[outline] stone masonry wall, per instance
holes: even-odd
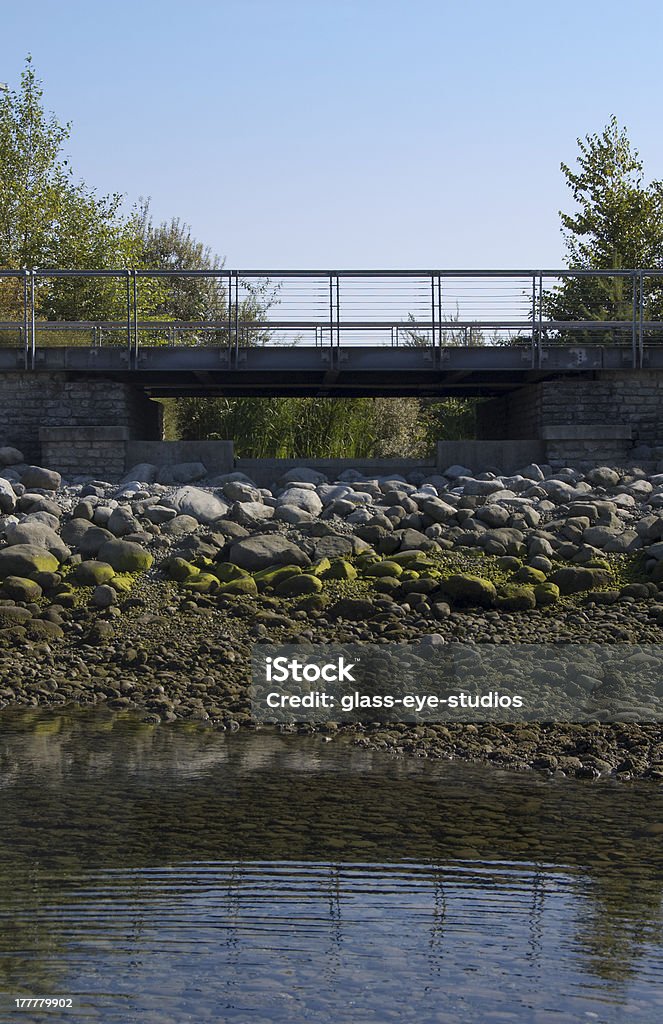
[[[477,418],[479,436],[488,439],[546,439],[549,457],[554,460],[575,459],[623,460],[634,445],[663,445],[663,374],[652,371],[602,371],[594,379],[580,378],[542,381],[517,390],[506,395],[480,404]],[[575,435],[568,428],[583,428]],[[605,428],[615,428],[612,435]]]
[[[71,473],[101,472],[104,468],[104,459],[112,455],[111,444],[121,444],[124,459],[124,440],[107,438],[103,449],[96,451],[89,446],[93,436],[85,434],[91,428],[111,428],[125,432],[121,436],[159,439],[161,435],[161,405],[149,400],[141,390],[132,385],[105,379],[80,379],[68,380],[66,374],[46,374],[4,373],[0,376],[0,442],[18,447],[30,462],[46,461],[42,455],[42,445],[49,442],[49,432],[53,428],[69,428],[69,436],[60,440],[62,457],[67,456],[68,465],[65,471]],[[51,447],[50,456],[57,453]],[[94,460],[95,469],[89,468]]]

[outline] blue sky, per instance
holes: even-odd
[[[558,165],[575,157],[577,136],[601,130],[613,112],[625,124],[650,176],[663,178],[660,55],[663,48],[663,5],[656,1],[560,0],[543,6],[518,0],[236,0],[232,2],[35,0],[24,5],[4,2],[1,9],[0,80],[15,86],[28,51],[44,84],[46,105],[74,126],[69,151],[78,174],[102,192],[123,191],[129,201],[150,195],[156,219],[178,215],[233,268],[351,268],[554,267],[564,262],[558,210],[571,204]]]

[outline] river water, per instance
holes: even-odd
[[[415,1024],[617,1022],[651,1023],[663,1019],[663,790],[655,785],[553,780],[456,763],[428,763],[359,750],[344,742],[265,734],[229,735],[197,726],[154,727],[96,710],[63,715],[33,711],[0,714],[0,1020],[170,1024],[229,1021],[245,1024],[407,1022]],[[71,1009],[16,1009],[16,998],[69,997]]]

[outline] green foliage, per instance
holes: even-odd
[[[642,162],[630,143],[626,132],[613,116],[602,132],[578,140],[579,151],[577,171],[562,162],[561,167],[576,206],[574,213],[560,213],[570,268],[617,270],[643,267],[652,269],[663,267],[663,183],[655,180],[645,184]],[[545,314],[556,320],[630,320],[633,312],[632,281],[628,279],[607,276],[603,278],[572,278],[546,295],[544,301]],[[648,288],[646,318],[661,306],[661,288],[650,284]]]
[[[236,399],[219,398],[215,399],[180,399],[174,409],[177,435],[186,439],[233,438],[239,457],[374,457],[396,455],[419,457],[425,452],[425,440],[420,417],[420,407],[417,399],[390,399],[386,398],[338,399],[288,398],[268,399],[240,398]]]
[[[71,269],[83,267],[108,268],[117,265],[122,255],[122,234],[118,222],[119,195],[100,197],[83,183],[75,180],[69,162],[63,155],[63,148],[70,136],[70,124],[62,125],[53,114],[47,114],[42,105],[43,91],[28,56],[19,89],[0,93],[0,266],[11,269],[30,267]],[[40,287],[37,297],[40,315],[52,319],[72,313],[75,301],[77,318],[83,318],[96,309],[106,290],[106,282],[81,282],[75,289],[72,282],[63,280]],[[20,284],[5,280],[0,293],[0,306],[3,315],[16,316],[20,303]]]

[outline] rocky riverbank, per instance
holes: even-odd
[[[117,711],[139,712],[154,723],[183,718],[231,729],[251,726],[247,663],[256,642],[395,642],[538,643],[548,642],[663,643],[663,474],[640,468],[527,466],[512,476],[452,465],[440,476],[367,480],[351,470],[332,482],[311,469],[292,470],[270,488],[259,488],[239,472],[210,479],[203,465],[135,466],[122,482],[63,480],[54,470],[25,464],[20,451],[0,447],[0,706],[105,702]],[[584,725],[524,725],[348,726],[360,743],[423,756],[483,759],[504,767],[528,767],[586,777],[609,774],[663,778],[663,729],[657,724],[598,722]]]

